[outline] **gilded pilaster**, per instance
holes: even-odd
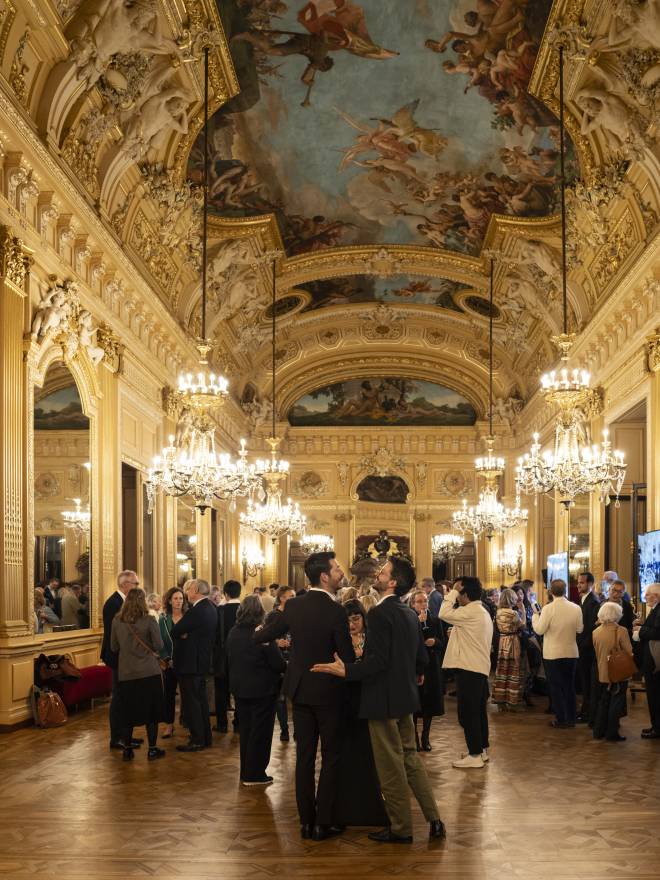
[[[21,241],[8,226],[0,226],[0,450],[0,497],[2,501],[2,521],[0,532],[0,637],[25,635],[31,631],[27,585],[28,573],[24,564],[24,548],[26,529],[26,499],[25,462],[29,452],[26,447],[23,352],[24,311],[31,259],[24,249]]]
[[[101,569],[101,604],[116,589],[116,575],[120,569],[121,549],[121,500],[120,496],[121,480],[119,437],[116,427],[118,423],[118,388],[117,375],[103,368],[99,372],[99,382],[102,396],[100,401],[98,422],[99,428],[99,447],[98,466],[100,471],[98,483],[101,487],[102,496],[100,525]]]

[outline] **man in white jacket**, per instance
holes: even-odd
[[[455,670],[458,716],[459,722],[463,728],[468,752],[452,764],[454,768],[482,768],[488,759],[489,735],[487,709],[489,694],[488,678],[490,670],[490,656],[493,633],[493,624],[489,614],[482,604],[482,586],[478,578],[467,576],[456,582],[440,607],[439,618],[452,626],[442,667]]]
[[[550,590],[552,601],[541,610],[537,604],[532,620],[532,625],[535,632],[543,637],[543,659],[551,695],[552,707],[557,719],[549,723],[553,728],[575,728],[576,718],[575,674],[579,655],[576,636],[583,631],[582,608],[566,599],[566,583],[560,579],[551,581]]]

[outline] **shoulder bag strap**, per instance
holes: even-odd
[[[153,655],[156,659],[160,659],[160,655],[152,648],[145,643],[141,638],[134,628],[132,624],[125,622],[137,642],[140,645],[149,653]]]

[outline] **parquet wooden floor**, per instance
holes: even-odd
[[[32,877],[66,880],[116,880],[122,878],[261,880],[267,878],[310,878],[314,880],[407,878],[563,880],[658,880],[660,859],[660,741],[641,741],[638,732],[648,723],[644,702],[640,698],[622,727],[629,740],[621,745],[593,741],[589,730],[553,731],[540,711],[519,715],[492,714],[492,760],[485,770],[462,771],[451,769],[451,760],[463,745],[452,699],[448,699],[448,715],[433,722],[433,752],[424,756],[448,831],[448,840],[438,846],[427,843],[427,827],[415,806],[416,842],[410,847],[372,844],[363,829],[350,829],[340,838],[320,843],[300,840],[293,788],[294,744],[274,743],[271,770],[277,782],[265,790],[244,789],[237,782],[237,737],[217,735],[214,749],[193,756],[176,753],[172,747],[183,738],[166,741],[167,757],[150,765],[142,752],[131,765],[107,749],[107,706],[73,716],[64,728],[48,731],[22,730],[0,737],[3,770],[0,806],[0,875],[15,880]]]

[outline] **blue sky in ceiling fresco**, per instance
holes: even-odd
[[[346,0],[224,0],[219,6],[242,91],[216,113],[211,122],[211,204],[218,214],[234,217],[275,211],[289,255],[344,244],[391,242],[441,246],[467,253],[478,253],[492,212],[538,217],[551,212],[556,200],[557,149],[555,119],[526,90],[551,0],[379,0],[351,3]],[[201,179],[200,139],[190,157],[190,177]]]
[[[428,381],[420,381],[399,377],[379,377],[363,379],[353,379],[322,387],[298,400],[287,414],[291,426],[446,426],[474,424],[477,416],[473,407],[464,397],[452,390]]]

